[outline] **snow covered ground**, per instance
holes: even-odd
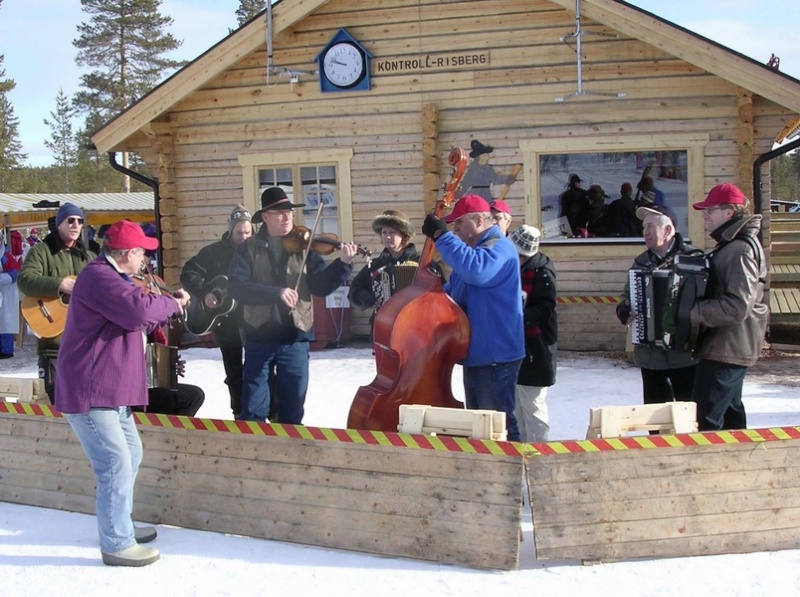
[[[524,507],[520,570],[509,572],[492,572],[318,548],[162,526],[155,544],[162,552],[162,560],[141,570],[104,567],[99,558],[94,517],[0,502],[0,585],[3,594],[16,596],[79,595],[126,595],[169,594],[177,595],[308,594],[321,591],[335,595],[376,590],[382,595],[484,595],[501,590],[551,596],[582,594],[668,596],[701,594],[711,589],[717,595],[759,595],[792,594],[800,585],[800,549],[783,552],[634,561],[585,566],[576,561],[541,562],[535,559],[530,511]],[[557,382],[548,396],[551,414],[551,439],[571,439],[584,437],[590,407],[615,404],[638,404],[641,400],[639,370],[621,359],[561,352]],[[374,377],[374,363],[369,348],[344,348],[313,352],[305,424],[323,427],[343,427],[357,386],[369,383]],[[751,427],[794,426],[800,421],[800,393],[799,388],[763,382],[757,375],[745,382],[745,402]],[[193,348],[182,353],[187,362],[186,382],[202,386],[207,399],[198,417],[231,418],[221,361],[217,349]],[[36,368],[29,341],[23,354],[0,364],[0,375],[35,377]],[[463,397],[459,367],[455,367],[453,387],[457,398]]]

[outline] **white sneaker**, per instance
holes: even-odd
[[[112,566],[118,566],[139,567],[148,565],[157,561],[160,557],[159,551],[151,547],[145,547],[137,544],[115,553],[106,553],[102,552],[102,559],[104,564]]]

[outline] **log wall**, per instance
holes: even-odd
[[[451,146],[467,147],[474,137],[495,147],[491,163],[502,173],[521,161],[520,144],[531,139],[561,138],[612,139],[618,135],[709,134],[704,153],[701,187],[706,190],[720,182],[737,182],[747,189],[752,182],[748,169],[753,157],[769,150],[776,135],[792,116],[787,110],[674,57],[663,50],[583,18],[583,86],[593,92],[626,92],[624,99],[587,95],[556,104],[554,98],[567,95],[578,88],[575,50],[559,40],[575,29],[575,14],[547,0],[424,1],[390,0],[333,0],[274,39],[274,63],[280,67],[315,71],[314,58],[342,26],[372,53],[372,89],[367,92],[322,94],[317,79],[305,77],[296,85],[265,83],[266,51],[256,51],[188,97],[128,143],[156,170],[165,175],[162,206],[166,215],[166,282],[175,282],[182,264],[225,231],[225,218],[238,201],[255,208],[256,197],[244,197],[240,155],[270,152],[352,148],[351,188],[341,190],[352,202],[354,241],[377,250],[380,242],[369,226],[374,215],[390,207],[404,210],[419,227],[425,211],[426,179],[438,169],[430,163],[430,148],[439,154],[441,174],[447,171],[445,160]],[[578,274],[566,277],[562,293],[619,294],[610,276],[595,271],[584,251],[567,245],[545,248],[557,266]],[[388,61],[475,55],[488,56],[488,62],[467,66],[392,70],[383,67]],[[525,195],[524,174],[506,196],[518,224],[533,217],[532,197]],[[631,245],[605,251],[624,273],[636,252]],[[367,333],[367,313],[357,313],[354,322],[355,333]],[[579,317],[575,322],[588,326],[589,320]]]

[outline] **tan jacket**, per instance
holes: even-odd
[[[756,215],[737,220],[723,228],[720,233],[711,233],[719,245],[709,254],[712,266],[710,297],[698,302],[691,312],[691,323],[703,325],[698,350],[695,357],[748,367],[754,364],[760,354],[768,320],[768,306],[764,300],[764,282],[766,278],[766,266],[763,250],[757,238],[761,223],[761,215]],[[755,240],[753,245],[743,238],[747,236]]]

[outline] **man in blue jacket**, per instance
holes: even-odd
[[[506,413],[508,440],[520,441],[520,433],[514,413],[515,403],[515,386],[520,365],[525,353],[524,344],[519,260],[514,244],[505,237],[493,220],[490,205],[481,197],[470,194],[461,198],[450,215],[443,220],[431,215],[427,216],[423,225],[423,233],[434,240],[443,260],[453,269],[444,291],[466,312],[471,328],[470,344],[466,359],[462,361],[467,408],[496,410]],[[447,230],[447,223],[453,224],[453,232]]]

